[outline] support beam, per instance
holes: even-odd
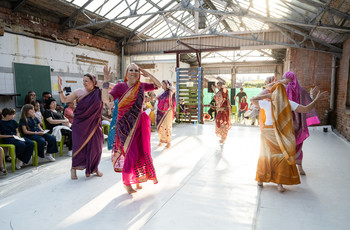
[[[74,13],[67,19],[62,23],[61,28],[64,29],[65,25],[73,19],[77,17],[81,11],[82,12],[93,0],[88,0],[83,6],[75,11],[75,13]]]
[[[296,0],[298,1],[309,5],[315,7],[315,6],[318,7],[322,8],[331,13],[347,20],[350,20],[350,15],[342,12],[338,10],[328,6],[328,4],[326,5],[323,4],[315,1],[309,0]]]
[[[13,13],[14,12],[18,11],[21,7],[23,7],[28,0],[20,0],[15,3],[13,3],[14,5],[12,8]]]
[[[228,23],[227,23],[225,19],[221,20],[220,20],[220,16],[217,16],[216,14],[217,19],[219,19],[223,25],[227,31],[232,32],[232,30]],[[216,10],[217,10],[217,9],[214,4],[213,4],[211,0],[204,0],[204,1],[211,9]]]

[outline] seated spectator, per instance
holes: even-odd
[[[144,110],[149,116],[151,121],[151,125],[155,125],[155,117],[154,108],[152,104],[151,103],[151,97],[146,95],[145,96]]]
[[[3,148],[0,147],[0,176],[4,176],[7,175],[7,171],[4,166],[3,160],[4,156],[4,152]]]
[[[109,126],[111,122],[112,118],[112,108],[114,104],[114,103],[113,101],[113,105],[110,103],[105,103],[105,105],[103,109],[102,116],[102,125],[107,125]]]
[[[64,116],[68,119],[71,124],[73,124],[74,113],[75,107],[76,109],[76,105],[75,101],[73,102],[69,102],[67,103],[67,107],[64,111]]]
[[[40,110],[40,104],[37,100],[36,102],[33,102],[32,104],[34,107],[34,112],[35,110],[34,116],[39,120],[41,127],[43,127],[42,120],[43,117]]]
[[[42,95],[42,100],[40,110],[42,114],[43,115],[44,115],[45,109],[47,109],[49,108],[46,108],[46,105],[47,100],[52,97],[50,92],[43,92]]]
[[[30,104],[34,102],[35,102],[35,98],[34,97],[30,95],[26,95],[24,100],[24,104]]]
[[[18,129],[19,125],[14,119],[15,113],[16,113],[15,109],[4,108],[2,112],[3,118],[0,122],[0,138],[3,138],[3,144],[11,144],[15,145],[16,159],[17,157],[16,169],[20,169],[23,163],[28,164],[30,160],[33,153],[34,143],[30,139],[26,138],[21,138]]]
[[[6,153],[4,150],[5,157],[5,161],[11,163],[11,158],[8,153],[8,150]],[[0,120],[2,120],[3,116],[2,115],[2,111],[0,108]]]
[[[210,120],[214,121],[213,120],[215,119],[217,111],[216,110],[216,102],[214,98],[213,96],[213,98],[209,105],[210,107],[209,111],[208,109],[208,113],[210,116]],[[214,111],[214,116],[213,114]]]
[[[56,111],[57,104],[55,99],[53,98],[49,98],[46,102],[46,107],[49,108],[45,110],[44,116],[46,127],[51,131],[53,136],[55,136],[57,141],[61,141],[61,135],[63,135],[67,137],[67,145],[69,149],[68,154],[70,157],[72,154],[72,132],[70,128],[71,126],[68,119],[64,117],[64,115],[58,111]]]
[[[248,119],[250,118],[252,122],[251,125],[254,125],[257,117],[259,114],[259,108],[252,103],[251,103],[247,112],[245,112],[244,117]]]
[[[244,114],[248,109],[248,103],[246,101],[246,97],[242,97],[241,101],[239,105],[240,106],[239,108],[239,112],[238,117],[240,120],[242,114],[243,116]]]
[[[48,159],[50,161],[55,161],[55,158],[51,155],[58,152],[57,143],[55,137],[44,132],[39,121],[35,116],[34,107],[29,104],[23,106],[22,111],[21,118],[19,124],[22,131],[24,135],[28,138],[37,142],[38,154],[39,157]],[[46,144],[47,141],[47,152],[45,156],[44,151]]]

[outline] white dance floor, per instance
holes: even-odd
[[[105,147],[99,169],[105,174],[102,178],[95,177],[85,178],[83,171],[78,171],[78,180],[73,182],[70,178],[71,158],[62,156],[57,162],[40,164],[37,168],[30,166],[0,178],[0,230],[25,229],[114,229],[176,230],[191,229],[211,230],[244,229],[274,230],[331,229],[350,229],[350,144],[330,131],[325,134],[320,128],[310,129],[310,136],[304,144],[304,168],[307,175],[301,177],[302,184],[294,186],[285,186],[287,192],[279,193],[274,184],[264,184],[263,189],[256,185],[255,174],[260,142],[260,130],[256,127],[232,126],[225,145],[220,145],[214,131],[214,122],[203,125],[186,124],[174,125],[172,146],[169,150],[159,146],[156,133],[152,133],[152,154],[159,182],[156,186],[150,181],[143,184],[143,189],[132,195],[127,194],[122,186],[121,175],[113,171],[110,159],[110,153]]]

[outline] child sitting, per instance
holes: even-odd
[[[15,113],[16,113],[15,109],[4,108],[2,112],[3,118],[0,122],[0,138],[3,138],[3,144],[11,144],[15,145],[16,156],[17,158],[16,169],[20,169],[23,163],[28,164],[29,160],[30,160],[33,153],[34,143],[30,139],[26,138],[21,138],[19,134],[18,129],[19,125],[14,119]]]
[[[34,116],[39,120],[41,127],[43,126],[42,121],[43,117],[40,110],[40,103],[37,101],[33,102],[32,104],[34,107],[34,112],[35,110]]]
[[[50,161],[55,161],[55,158],[53,158],[52,154],[58,152],[56,138],[53,136],[45,133],[41,126],[40,122],[34,114],[34,108],[31,104],[27,104],[23,106],[22,111],[21,118],[19,123],[20,127],[22,130],[24,135],[28,138],[37,142],[38,148],[38,155],[39,157],[48,159]],[[47,141],[48,145],[47,146],[47,152],[45,156],[44,152],[44,149]]]

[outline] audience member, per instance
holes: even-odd
[[[57,143],[55,137],[44,132],[43,128],[41,127],[40,122],[35,116],[34,108],[32,104],[27,104],[23,106],[22,111],[20,122],[19,121],[20,128],[25,136],[29,139],[33,140],[37,142],[38,154],[39,157],[48,159],[50,161],[55,161],[52,155],[58,152]],[[47,152],[45,155],[44,151],[46,144],[47,141]]]
[[[68,119],[71,124],[73,124],[74,113],[75,107],[76,109],[76,105],[75,101],[73,102],[67,102],[66,105],[67,103],[67,107],[64,111],[64,116]]]
[[[18,129],[19,125],[14,119],[16,113],[15,109],[4,108],[2,112],[3,118],[0,122],[0,138],[3,138],[3,144],[11,144],[15,145],[15,150],[17,159],[16,168],[19,169],[22,167],[23,163],[28,164],[31,157],[33,153],[34,143],[30,139],[26,138],[21,138]]]
[[[44,117],[46,126],[52,133],[56,138],[57,141],[61,141],[61,135],[63,135],[67,137],[67,145],[69,149],[68,155],[71,156],[72,154],[72,132],[70,128],[71,126],[68,119],[64,117],[64,115],[60,112],[56,110],[57,104],[55,99],[53,98],[49,98],[46,102],[46,107],[49,108],[45,110]]]
[[[241,102],[243,97],[245,97],[245,99],[247,99],[247,95],[244,91],[243,93],[243,88],[240,88],[240,92],[236,94],[236,97],[235,95],[234,100],[238,103],[238,107],[240,107],[239,105]],[[238,100],[237,98],[238,96]]]
[[[239,105],[239,111],[238,118],[241,119],[241,116],[245,114],[244,113],[248,110],[248,103],[246,101],[246,97],[242,97],[241,102]]]

